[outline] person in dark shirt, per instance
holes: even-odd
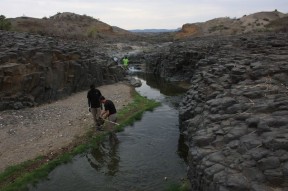
[[[118,142],[118,139],[113,129],[116,123],[117,119],[117,112],[114,103],[110,100],[105,100],[107,99],[103,96],[100,97],[100,101],[104,106],[104,110],[102,110],[100,117],[104,119],[104,120],[107,119],[109,120],[105,120],[108,122],[107,127],[108,125],[108,129],[111,133],[110,134],[110,140],[113,141]]]
[[[99,123],[99,119],[101,111],[100,104],[100,100],[99,100],[102,95],[100,91],[101,90],[96,89],[94,84],[93,83],[90,87],[90,89],[87,94],[88,103],[89,111],[92,113],[93,119],[97,128],[100,124]]]

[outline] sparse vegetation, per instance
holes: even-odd
[[[121,131],[123,130],[125,126],[132,124],[136,121],[141,119],[144,110],[145,111],[150,111],[154,108],[160,105],[161,104],[155,101],[146,99],[141,96],[136,92],[134,92],[133,95],[134,101],[120,111],[117,116],[119,120],[122,123],[118,126],[117,127],[116,131]],[[139,108],[142,108],[142,110],[139,110]]]
[[[191,188],[190,184],[188,180],[185,180],[185,181],[178,183],[173,183],[175,182],[170,183],[168,187],[164,190],[169,191],[187,191],[191,190]]]
[[[284,17],[273,21],[269,23],[266,27],[267,28],[271,30],[273,30],[279,32],[288,32],[288,17]]]
[[[225,30],[229,29],[229,28],[225,26],[223,24],[221,25],[217,25],[210,28],[209,30],[210,34],[212,32]]]
[[[97,36],[99,32],[98,31],[96,27],[94,26],[90,28],[89,27],[87,34],[87,35],[89,38],[93,38]]]
[[[130,32],[120,29],[116,32],[112,32],[112,27],[105,23],[86,15],[79,15],[74,13],[66,12],[62,13],[58,12],[55,16],[43,17],[42,19],[27,17],[20,17],[8,19],[10,20],[13,31],[35,33],[48,36],[53,36],[59,38],[74,40],[80,40],[97,39],[98,40],[104,38],[119,38],[124,36],[129,38],[129,36],[134,37]]]
[[[4,15],[0,15],[0,30],[10,30],[11,28],[11,22],[7,20],[5,16]]]

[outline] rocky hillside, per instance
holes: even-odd
[[[184,24],[179,32],[175,36],[176,39],[179,39],[187,37],[205,36],[222,35],[231,35],[247,33],[256,32],[279,31],[287,30],[287,21],[288,19],[287,14],[284,14],[276,10],[272,12],[260,12],[249,15],[245,15],[240,18],[228,18],[230,17],[216,18],[202,23],[198,23]]]
[[[185,80],[191,82],[191,87],[180,104],[180,110],[181,132],[186,135],[189,146],[189,167],[188,176],[191,182],[193,191],[240,191],[244,190],[259,191],[286,191],[288,187],[288,90],[288,33],[267,33],[248,35],[207,37],[197,38],[160,46],[150,54],[146,54],[146,65],[147,71],[163,77],[169,80]]]
[[[0,110],[11,109],[19,109],[53,101],[69,95],[75,92],[88,89],[91,83],[99,85],[116,82],[123,79],[123,70],[116,65],[111,64],[111,57],[102,52],[104,48],[91,47],[84,43],[69,41],[61,41],[51,37],[46,37],[38,35],[33,35],[26,33],[9,32],[0,30]]]
[[[50,36],[59,37],[67,39],[75,39],[73,40],[82,39],[97,39],[102,38],[128,36],[133,34],[128,31],[122,29],[117,27],[113,27],[97,19],[84,15],[80,15],[73,13],[65,12],[63,13],[58,13],[55,15],[48,18],[45,17],[41,19],[34,18],[28,17],[22,16],[24,17],[10,18],[9,21],[11,22],[13,31],[33,33]]]

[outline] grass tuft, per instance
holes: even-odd
[[[165,190],[166,191],[187,191],[191,190],[191,186],[188,180],[184,180],[184,181],[177,183],[179,182],[175,183],[177,182],[170,182]]]

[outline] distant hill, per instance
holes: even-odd
[[[209,20],[205,22],[189,23],[183,25],[182,28],[176,29],[145,29],[125,30],[115,26],[110,26],[110,25],[92,17],[85,15],[80,15],[68,12],[58,13],[48,18],[46,17],[41,19],[28,17],[22,16],[24,17],[11,18],[7,19],[11,22],[11,30],[15,31],[33,33],[37,34],[76,40],[90,39],[113,39],[117,38],[123,40],[124,38],[130,40],[142,38],[146,38],[146,40],[152,39],[154,41],[160,39],[179,39],[189,37],[220,35],[231,35],[255,32],[276,31],[287,31],[288,15],[275,10],[270,12],[260,12],[244,16],[240,18],[236,18],[222,17]]]
[[[141,33],[153,33],[168,32],[174,32],[179,30],[181,29],[135,29],[133,30],[129,30],[130,32]]]
[[[11,30],[22,32],[36,33],[42,35],[46,35],[59,37],[71,39],[93,39],[109,37],[117,37],[125,35],[133,35],[132,33],[126,30],[114,27],[111,26],[99,20],[89,16],[83,15],[79,15],[74,13],[66,12],[58,13],[55,15],[48,18],[45,17],[41,19],[28,17],[24,17],[10,18],[9,21],[11,22],[12,26]]]
[[[193,23],[188,23],[183,25],[180,31],[175,34],[175,39],[178,39],[188,37],[204,36],[221,35],[231,35],[247,33],[256,32],[283,31],[286,25],[286,31],[287,29],[287,21],[288,15],[275,10],[270,12],[260,12],[248,15],[244,15],[243,17],[239,18],[232,18],[226,17],[216,18],[205,22]]]

